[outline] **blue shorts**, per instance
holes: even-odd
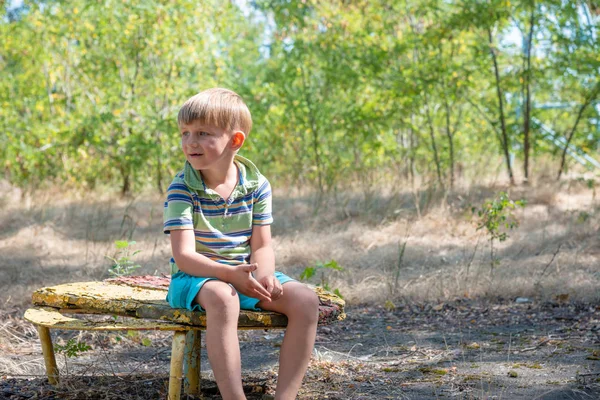
[[[196,297],[203,285],[208,281],[219,279],[192,276],[181,271],[172,275],[166,300],[172,308],[185,308],[194,311],[204,311],[200,305],[195,300]],[[246,296],[238,292],[240,303],[240,308],[245,310],[260,311],[261,309],[256,307],[257,303],[261,300]],[[280,272],[275,272],[274,275],[282,285],[288,282],[295,280]]]

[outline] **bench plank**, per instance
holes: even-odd
[[[153,319],[200,327],[206,327],[206,314],[202,312],[171,308],[166,301],[166,290],[162,287],[151,288],[147,287],[132,286],[126,282],[117,283],[114,279],[110,281],[70,283],[51,287],[42,288],[34,292],[32,297],[33,305],[51,307],[58,309],[77,309],[84,313],[104,313],[110,315],[117,315],[147,319]],[[257,312],[241,310],[238,325],[240,329],[273,328],[284,328],[287,324],[287,318],[283,315],[272,312]],[[312,287],[320,298],[319,317],[319,324],[325,324],[345,319],[344,301],[338,297],[318,287]]]
[[[74,330],[114,331],[123,330],[150,330],[173,331],[187,331],[191,329],[201,329],[196,327],[184,326],[176,323],[147,320],[132,319],[125,321],[116,321],[111,318],[109,319],[95,321],[83,318],[75,318],[63,315],[58,309],[47,307],[34,307],[27,310],[24,315],[24,318],[31,323],[53,329]]]

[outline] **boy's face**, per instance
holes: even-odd
[[[185,124],[180,127],[181,137],[181,143],[183,152],[194,169],[199,170],[203,170],[223,168],[228,168],[236,149],[232,143],[233,133],[223,129],[209,125],[205,125],[198,121],[194,121],[189,124]]]

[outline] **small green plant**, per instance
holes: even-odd
[[[518,207],[524,207],[526,203],[522,200],[514,201],[510,199],[508,194],[504,192],[500,192],[494,199],[485,201],[478,211],[474,206],[471,211],[478,214],[477,230],[485,229],[490,242],[490,254],[491,274],[493,274],[494,268],[500,262],[496,256],[495,251],[495,243],[504,241],[509,237],[507,231],[519,227],[519,222],[511,212]]]
[[[148,347],[152,345],[152,340],[146,336],[142,335],[137,331],[132,330],[128,330],[125,337],[135,343],[138,343],[146,347]],[[117,335],[114,339],[118,342],[121,342],[122,340],[121,336]]]
[[[54,349],[56,353],[63,353],[66,357],[70,358],[75,357],[79,355],[79,353],[85,352],[91,349],[91,348],[87,343],[83,342],[76,342],[75,339],[69,339],[65,345],[55,344]]]
[[[577,178],[577,182],[583,183],[587,188],[592,190],[594,199],[595,199],[596,191],[596,182],[594,178],[591,178],[587,179],[582,177],[578,177],[580,178]]]
[[[136,250],[131,253],[131,247],[137,243],[134,241],[115,241],[116,252],[113,257],[105,255],[106,258],[112,261],[113,265],[108,270],[109,273],[114,276],[124,276],[132,274],[137,269],[141,267],[139,264],[134,264],[132,258],[138,254],[141,250]]]
[[[343,298],[338,288],[332,290],[330,286],[326,277],[326,270],[331,269],[329,270],[343,271],[344,269],[334,260],[330,260],[329,262],[323,263],[319,262],[313,266],[309,266],[304,269],[300,276],[300,280],[308,281],[309,280],[318,273],[320,274],[320,281],[316,286],[320,286],[329,291],[333,291],[338,297]]]
[[[589,213],[585,211],[580,211],[577,216],[577,218],[576,220],[578,224],[583,224],[589,220],[591,216],[590,213]]]
[[[78,342],[74,339],[69,339],[64,345],[54,344],[54,351],[58,354],[63,354],[64,358],[66,374],[70,373],[69,372],[67,359],[70,358],[77,357],[81,353],[85,352],[91,349],[91,348],[87,343],[83,342]]]

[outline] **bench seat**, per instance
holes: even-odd
[[[115,278],[99,282],[87,282],[71,283],[43,288],[35,291],[32,297],[34,306],[25,312],[24,318],[36,326],[40,337],[48,379],[51,384],[58,384],[59,375],[49,329],[88,331],[157,330],[174,332],[172,348],[168,400],[179,400],[183,380],[185,393],[200,396],[200,367],[201,331],[206,329],[206,314],[202,312],[171,308],[165,300],[169,277],[137,276]],[[238,329],[284,329],[287,325],[287,319],[284,315],[273,312],[260,312],[241,310],[238,325]],[[321,325],[345,319],[344,302],[341,298],[319,287],[310,286],[320,298],[319,315],[319,324]],[[107,315],[106,319],[89,319],[84,316],[72,317],[75,313],[84,314]],[[115,320],[113,316],[131,317],[122,321]]]

